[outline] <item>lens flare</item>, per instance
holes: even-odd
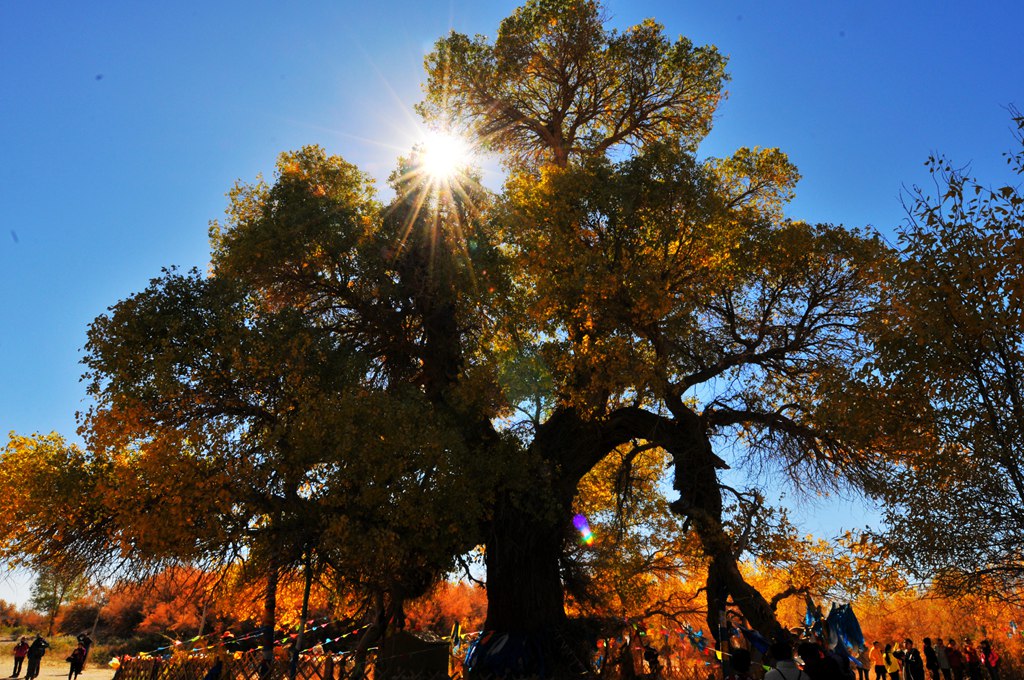
[[[595,539],[594,535],[590,529],[588,521],[584,515],[580,514],[576,514],[573,518],[573,525],[581,533],[581,542],[586,545],[592,545]]]

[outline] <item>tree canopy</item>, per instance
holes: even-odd
[[[665,139],[679,140],[692,149],[710,130],[712,116],[723,94],[725,60],[713,46],[696,47],[682,36],[673,43],[665,36],[663,26],[649,19],[621,33],[605,28],[602,7],[595,1],[570,2],[546,0],[528,2],[502,21],[493,45],[484,36],[471,37],[455,32],[437,42],[434,50],[426,59],[427,95],[419,110],[428,117],[469,125],[480,142],[501,151],[514,163],[552,162],[564,166],[572,156],[602,156],[620,145],[636,148]]]

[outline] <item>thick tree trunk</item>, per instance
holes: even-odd
[[[561,522],[533,516],[532,512],[515,507],[508,501],[499,501],[486,549],[488,607],[485,630],[532,634],[564,625],[566,621],[560,567],[560,560],[564,535]]]
[[[475,651],[470,677],[542,678],[585,677],[589,674],[588,656],[568,627],[560,569],[560,560],[568,517],[559,522],[544,519],[507,503],[500,503],[486,551],[488,607],[485,634]]]
[[[788,639],[789,633],[778,621],[771,606],[758,590],[745,581],[732,554],[727,553],[714,555],[709,566],[709,585],[713,574],[715,580],[721,582],[732,597],[733,603],[737,606],[752,628],[767,634],[771,639]]]

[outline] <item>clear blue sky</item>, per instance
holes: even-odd
[[[517,5],[506,0],[241,2],[40,2],[0,1],[0,431],[75,433],[75,411],[85,408],[79,361],[88,323],[114,302],[139,290],[165,266],[204,267],[208,256],[205,225],[222,214],[232,182],[270,173],[278,152],[316,142],[383,179],[416,136],[412,105],[420,99],[423,55],[448,29],[494,36],[498,22]],[[1005,104],[1024,105],[1024,61],[1020,53],[1024,3],[1007,0],[976,5],[938,0],[901,2],[669,0],[657,2],[608,0],[611,23],[622,28],[651,15],[697,44],[712,43],[730,57],[730,94],[701,153],[724,156],[739,146],[778,146],[788,153],[804,175],[790,214],[803,219],[892,229],[902,218],[900,186],[927,181],[922,164],[930,151],[941,151],[996,181],[1004,166],[999,154],[1011,142]]]

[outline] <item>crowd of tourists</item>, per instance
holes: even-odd
[[[795,648],[788,642],[778,642],[771,645],[768,655],[775,660],[774,668],[765,674],[764,680],[852,680],[856,674],[857,680],[1000,680],[1000,656],[988,640],[983,640],[976,648],[968,637],[959,646],[953,638],[945,642],[941,639],[924,638],[921,649],[917,649],[914,640],[907,638],[901,644],[873,642],[870,647],[864,649],[856,661],[843,657],[811,640],[802,640]],[[726,680],[752,680],[750,653],[742,648],[733,651],[730,661],[732,672]]]
[[[965,638],[959,647],[952,637],[945,644],[940,637],[933,642],[928,636],[922,640],[922,649],[918,651],[913,640],[908,638],[900,645],[873,642],[867,654],[875,676],[874,680],[925,680],[926,672],[932,680],[940,680],[940,675],[945,680],[999,680],[1000,656],[987,639],[982,640],[976,648],[970,638]],[[868,680],[866,671],[861,680]]]

